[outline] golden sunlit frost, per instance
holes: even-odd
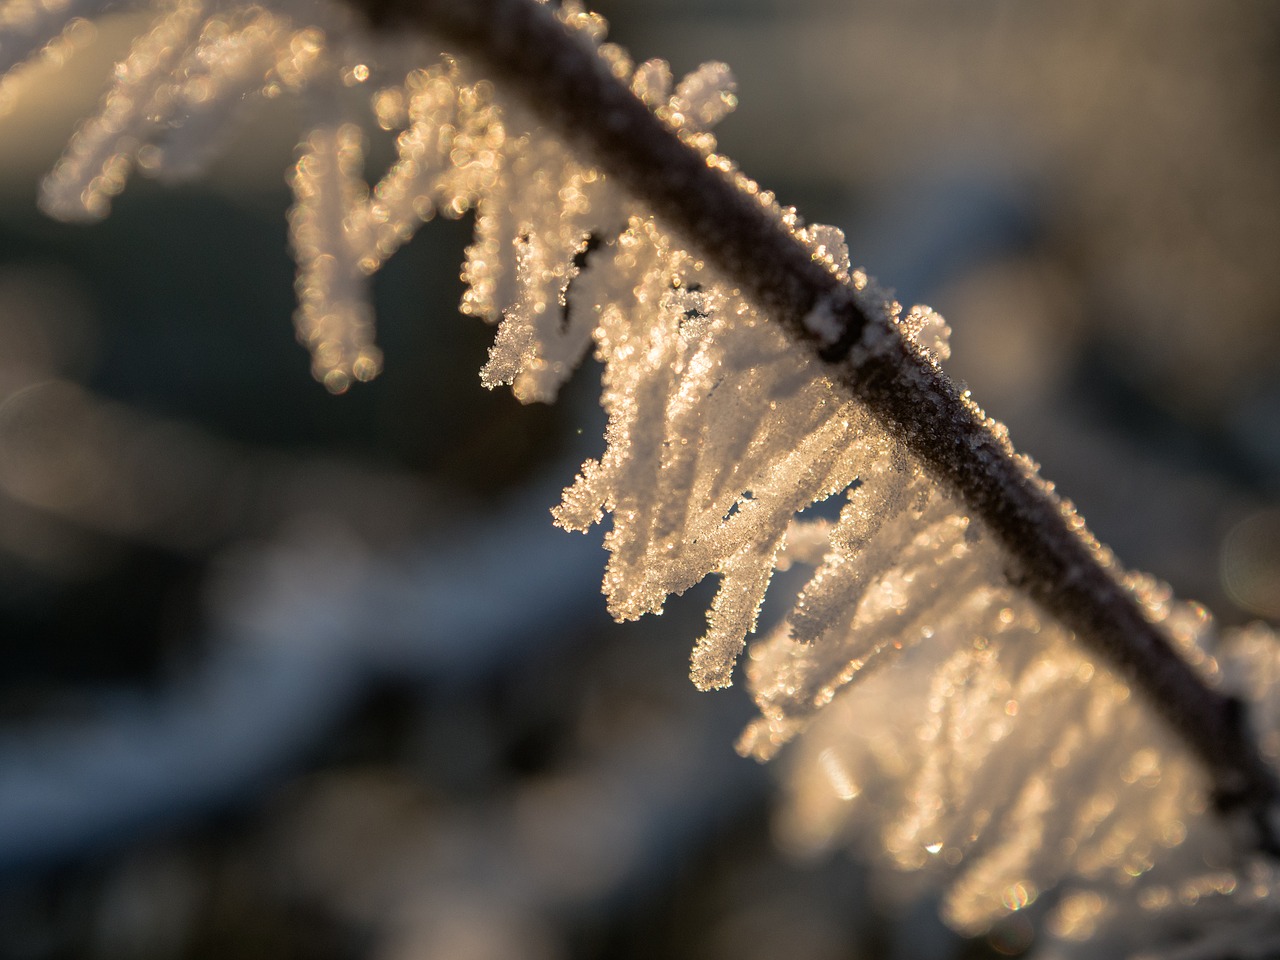
[[[1114,931],[1135,906],[1172,915],[1199,902],[1169,895],[1169,876],[1203,873],[1204,862],[1226,862],[1229,839],[1210,812],[1209,783],[1202,771],[1161,724],[1106,667],[1092,661],[1066,631],[1001,582],[999,555],[984,538],[969,541],[963,576],[934,573],[921,594],[873,609],[864,599],[845,635],[831,634],[818,643],[799,644],[786,624],[752,647],[748,675],[764,717],[747,730],[740,747],[766,757],[803,731],[787,765],[789,798],[778,817],[778,834],[791,853],[808,857],[852,841],[901,869],[944,884],[943,910],[950,924],[977,934],[1005,915],[1029,908],[1045,890],[1063,891],[1049,915],[1048,930],[1065,941],[1085,940],[1104,926]],[[1275,713],[1276,638],[1262,627],[1230,635],[1214,657],[1205,651],[1217,639],[1201,606],[1174,600],[1165,585],[1136,574],[1127,583],[1154,622],[1160,622],[1211,683],[1225,673],[1264,725]],[[1215,874],[1241,884],[1245,874],[1258,878],[1248,904],[1239,898],[1222,910],[1244,910],[1274,889],[1273,871],[1261,863]],[[886,615],[902,610],[898,633],[885,636]],[[887,652],[899,660],[892,670],[870,670]],[[914,565],[907,554],[890,562],[895,569]]]
[[[296,202],[288,215],[294,255],[298,265],[296,327],[299,338],[311,351],[313,375],[333,393],[343,393],[353,380],[370,380],[381,368],[381,354],[373,344],[373,319],[366,288],[366,252],[370,245],[365,207],[367,188],[360,174],[363,164],[363,132],[351,125],[318,128],[311,131],[290,181]]]
[[[1034,909],[1060,890],[1047,927],[1065,942],[1088,936],[1132,907],[1154,916],[1221,898],[1260,904],[1275,886],[1269,869],[1207,870],[1222,841],[1206,817],[1206,782],[1122,683],[1080,651],[1074,639],[1007,586],[1001,558],[986,534],[858,401],[848,399],[697,251],[697,237],[675,239],[638,203],[465,61],[413,40],[368,37],[343,5],[157,0],[153,20],[117,66],[97,114],[82,125],[42,187],[41,206],[63,220],[101,218],[134,169],[155,177],[192,177],[214,159],[246,107],[287,93],[301,97],[309,120],[288,179],[295,199],[288,218],[297,271],[296,333],[310,352],[313,375],[335,393],[379,373],[369,278],[429,219],[475,213],[475,237],[465,256],[462,312],[500,325],[481,379],[488,387],[509,383],[521,401],[551,400],[590,347],[603,364],[606,450],[585,464],[554,513],[559,526],[581,531],[611,515],[603,590],[619,620],[660,611],[666,600],[713,574],[719,584],[692,656],[691,677],[700,688],[728,686],[776,569],[806,573],[784,620],[751,646],[746,675],[761,716],[742,733],[739,750],[764,760],[798,737],[779,834],[794,852],[816,852],[857,835],[901,871],[946,874],[945,914],[957,928],[975,933],[1003,915]],[[718,153],[712,128],[737,105],[735,83],[726,66],[708,62],[678,82],[661,59],[638,64],[605,38],[605,21],[569,0],[555,14],[596,46],[606,69],[715,170],[806,246],[871,318],[856,353],[906,341],[928,366],[948,359],[947,324],[927,307],[904,308],[850,265],[840,230],[805,223]],[[1124,583],[1209,683],[1226,682],[1255,702],[1266,757],[1280,758],[1274,638],[1263,629],[1238,637],[1229,656],[1209,647],[1213,629],[1202,607],[1176,603],[1160,583],[1135,575]],[[0,6],[0,111],[22,64],[61,57],[101,7],[96,0],[10,0]],[[372,187],[365,178],[365,119],[395,136],[395,160]],[[840,339],[839,304],[830,296],[814,303],[803,327],[828,345]],[[59,491],[35,475],[1,478],[34,503]],[[1065,501],[1060,513],[1105,568],[1120,573]],[[1159,874],[1172,850],[1197,865],[1176,882]],[[1006,433],[964,394],[963,402],[1013,458]],[[1035,464],[1017,460],[1035,483]]]
[[[410,39],[368,36],[346,6],[324,0],[308,5],[221,3],[216,0],[155,0],[153,20],[117,66],[97,114],[84,122],[42,186],[40,202],[45,211],[66,221],[103,218],[134,170],[167,180],[198,175],[218,155],[248,107],[287,93],[302,96],[313,125],[298,147],[298,163],[288,178],[296,199],[289,218],[298,272],[297,334],[312,354],[312,374],[335,393],[376,375],[381,367],[367,280],[427,219],[476,212],[476,238],[467,255],[463,312],[502,323],[482,380],[489,386],[509,383],[522,400],[551,400],[591,343],[595,314],[570,309],[564,294],[592,249],[622,230],[631,211],[596,168],[582,162],[520,106],[500,96],[489,80],[469,77],[465,63]],[[723,64],[705,64],[674,87],[666,63],[652,61],[635,70],[622,48],[604,44],[605,21],[575,1],[558,6],[556,16],[599,48],[601,58],[690,143],[709,153],[716,142],[708,130],[736,105],[733,77]],[[11,0],[0,7],[0,70],[60,55],[100,5],[90,0]],[[356,99],[345,91],[367,87],[371,118],[396,135],[396,160],[372,189],[365,183]]]
[[[708,613],[708,630],[694,649],[691,676],[701,689],[727,686],[747,635],[752,632],[775,566],[789,562],[786,543],[800,511],[847,490],[849,501],[828,544],[817,549],[831,553],[801,597],[795,616],[818,632],[825,604],[856,602],[859,586],[843,576],[849,551],[865,545],[884,520],[902,510],[915,511],[928,490],[902,452],[859,403],[843,396],[736,290],[690,252],[680,248],[649,219],[634,218],[612,249],[612,260],[583,275],[574,292],[598,311],[597,356],[605,363],[603,405],[610,416],[603,458],[589,462],[554,514],[559,525],[583,530],[609,511],[614,523],[605,540],[610,555],[603,586],[613,615],[626,620],[661,609],[666,598],[715,573],[720,586]],[[796,234],[848,274],[843,238],[829,227]],[[898,538],[882,545],[889,556],[918,534],[903,524]],[[890,321],[883,301],[871,291],[868,304]]]

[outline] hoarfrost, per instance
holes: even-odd
[[[880,495],[878,457],[894,447],[858,402],[843,397],[755,308],[702,261],[675,245],[650,219],[634,218],[613,246],[613,259],[593,269],[575,290],[598,310],[597,356],[605,364],[603,404],[609,416],[606,451],[598,461],[589,461],[554,516],[565,529],[584,529],[609,511],[614,523],[605,540],[610,553],[604,584],[611,612],[623,620],[659,610],[666,598],[716,573],[721,583],[708,615],[708,629],[693,653],[692,678],[701,689],[728,686],[737,655],[751,630],[795,515],[862,480],[847,511],[852,518]]]
[[[364,267],[370,243],[364,210],[367,188],[360,174],[363,163],[363,132],[353,125],[315,128],[309,136],[290,182],[296,201],[288,216],[294,254],[298,265],[296,326],[298,337],[312,353],[312,374],[334,393],[344,392],[353,380],[370,380],[381,368],[381,354],[373,344],[373,316],[368,300]]]
[[[65,220],[101,217],[134,168],[155,176],[190,176],[212,158],[246,101],[301,93],[313,118],[289,180],[296,199],[288,217],[298,272],[297,334],[311,352],[313,374],[336,393],[379,372],[368,279],[427,219],[475,212],[475,237],[465,256],[463,312],[499,325],[482,381],[510,385],[521,400],[550,400],[590,347],[603,364],[606,451],[586,463],[553,512],[560,527],[582,531],[611,515],[603,588],[613,615],[624,620],[660,610],[666,600],[713,574],[720,582],[692,656],[691,677],[699,688],[727,687],[776,569],[809,568],[784,621],[751,646],[746,678],[761,713],[739,740],[740,751],[765,760],[798,735],[782,829],[793,849],[815,851],[860,833],[902,870],[949,873],[946,913],[956,926],[972,932],[1062,886],[1051,925],[1064,942],[1110,923],[1128,890],[1153,891],[1141,905],[1153,914],[1170,901],[1141,879],[1176,847],[1192,860],[1219,849],[1202,776],[1121,683],[1007,585],[996,546],[860,403],[845,396],[729,281],[699,256],[696,237],[676,240],[643,207],[461,59],[401,41],[370,42],[340,4],[217,5],[200,0],[159,0],[152,27],[133,43],[95,117],[84,123],[42,188],[42,207]],[[605,68],[724,176],[761,205],[843,283],[836,296],[857,299],[871,320],[856,350],[872,353],[905,340],[932,365],[948,359],[948,326],[926,306],[906,310],[851,265],[839,230],[806,224],[715,152],[714,126],[737,105],[733,76],[723,64],[707,63],[677,83],[662,60],[639,64],[604,39],[605,21],[568,1],[555,14],[597,46]],[[1258,707],[1269,757],[1276,758],[1275,654],[1255,638],[1236,644],[1219,664],[1208,617],[1142,577],[1128,585],[1210,682],[1225,682]],[[11,0],[0,7],[0,69],[9,70],[66,40],[98,2]],[[364,139],[342,91],[365,84],[375,122],[396,135],[396,160],[372,188],[364,178]],[[827,345],[842,340],[839,303],[823,299],[805,323]],[[1248,864],[1224,874],[1271,890],[1271,876]],[[843,498],[834,520],[805,513],[833,497]],[[1068,525],[1089,536],[1064,502]],[[1010,456],[1003,427],[987,423]],[[1075,803],[1055,802],[1069,785]]]

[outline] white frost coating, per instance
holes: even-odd
[[[337,127],[318,127],[310,133],[290,182],[296,201],[289,214],[290,231],[298,272],[296,287],[299,304],[294,317],[298,336],[312,354],[312,374],[334,393],[344,392],[354,380],[369,380],[381,369],[381,353],[373,344],[373,318],[366,289],[367,279],[360,265],[368,259],[371,242],[363,214],[367,188],[359,173],[363,165],[363,132],[350,124]]]
[[[950,329],[943,317],[935,312],[929,306],[917,305],[898,319],[899,328],[903,335],[915,344],[922,354],[936,364],[946,361],[950,356]]]
[[[676,246],[648,219],[633,218],[608,260],[584,275],[574,291],[600,311],[596,353],[605,364],[603,404],[609,414],[608,447],[600,461],[589,461],[554,516],[568,529],[584,529],[609,511],[614,527],[605,537],[610,556],[604,587],[613,615],[627,619],[658,610],[668,595],[681,592],[711,573],[720,576],[720,587],[708,615],[708,630],[693,651],[693,681],[702,688],[726,686],[746,636],[754,629],[758,610],[796,514],[862,480],[850,504],[880,504],[884,488],[901,482],[902,456],[857,402],[845,399],[744,300],[701,261]]]
[[[1101,926],[1127,949],[1105,950],[1106,955],[1124,955],[1151,943],[1128,938],[1134,912],[1169,913],[1163,925],[1174,939],[1184,912],[1200,898],[1253,891],[1217,909],[1225,929],[1244,920],[1277,929],[1280,911],[1260,920],[1256,908],[1275,888],[1274,868],[1258,863],[1204,873],[1204,861],[1226,863],[1228,843],[1209,807],[1205,775],[1150,711],[1132,703],[1129,690],[1024,598],[1002,585],[1001,558],[995,547],[928,484],[910,478],[900,484],[878,483],[885,501],[862,513],[844,512],[831,530],[829,555],[806,561],[817,568],[787,622],[751,647],[748,678],[763,717],[745,730],[739,749],[765,759],[803,732],[789,765],[790,800],[780,819],[780,836],[797,853],[815,853],[854,838],[896,867],[945,885],[944,912],[953,927],[979,933],[1002,915],[1028,907],[1046,890],[1064,885],[1066,892],[1049,918],[1048,931],[1064,943],[1085,939]],[[1269,731],[1280,714],[1275,679],[1280,676],[1274,636],[1259,627],[1232,638],[1212,657],[1216,637],[1203,607],[1174,601],[1167,587],[1137,574],[1126,585],[1210,683],[1223,676]],[[1280,756],[1280,738],[1262,740],[1267,756]],[[850,730],[871,730],[874,737],[850,736]]]
[[[379,372],[382,357],[373,342],[367,278],[436,213],[455,218],[475,209],[478,228],[462,274],[468,285],[461,310],[502,324],[481,379],[488,386],[509,383],[523,401],[550,401],[589,348],[598,316],[567,302],[566,291],[594,247],[619,234],[633,210],[596,169],[580,161],[564,144],[485,80],[469,77],[464,63],[402,40],[370,41],[345,5],[324,0],[279,0],[266,6],[196,0],[156,0],[156,18],[119,66],[97,116],[84,123],[42,188],[41,206],[55,217],[83,220],[104,216],[134,169],[169,180],[198,174],[222,147],[244,110],[256,100],[302,92],[320,121],[299,146],[299,165],[289,178],[295,192],[291,240],[298,263],[298,333],[312,353],[312,373],[336,393]],[[596,44],[609,68],[693,146],[709,153],[716,143],[709,129],[736,106],[735,82],[724,64],[705,63],[673,89],[670,68],[656,59],[635,69],[621,48],[603,44],[606,22],[575,1],[557,7],[558,19]],[[102,5],[84,0],[12,0],[0,8],[0,56],[27,59],[79,15],[98,12]],[[347,114],[341,91],[368,83],[373,116],[384,129],[398,131],[395,162],[371,190],[365,186],[354,139],[338,135]]]
[[[727,65],[719,62],[706,62],[682,79],[667,102],[656,109],[657,116],[674,129],[683,141],[706,155],[712,154],[718,143],[711,129],[737,107],[736,80]]]
[[[866,276],[858,271],[856,276],[852,273],[848,250],[843,233],[840,229],[828,225],[814,224],[795,230],[796,236],[810,248],[813,259],[822,263],[843,282],[851,284],[856,291],[866,288]]]
[[[737,107],[736,81],[729,67],[722,62],[706,62],[681,80],[669,102],[658,110],[658,114],[674,126],[697,132],[710,130]]]
[[[670,68],[666,61],[661,59],[653,59],[636,66],[631,85],[632,92],[648,106],[652,109],[658,109],[666,102],[670,94],[672,79]]]
[[[207,21],[197,42],[179,64],[165,98],[172,122],[158,138],[156,147],[140,156],[140,166],[167,179],[187,179],[200,175],[218,152],[255,96],[263,88],[263,78],[270,73],[275,64],[279,47],[293,37],[289,21],[261,8],[232,11],[224,19]]]
[[[1116,679],[1004,585],[1000,558],[982,530],[932,483],[858,403],[843,396],[739,292],[570,150],[460,61],[384,39],[375,51],[340,4],[282,0],[264,6],[161,0],[150,30],[134,42],[96,116],[83,125],[43,187],[43,207],[69,220],[102,216],[134,165],[161,177],[195,170],[211,156],[244,101],[303,91],[320,122],[306,135],[290,180],[297,200],[289,216],[298,271],[298,333],[312,352],[314,374],[335,392],[378,372],[367,278],[430,217],[476,211],[476,237],[466,256],[464,311],[501,324],[483,377],[486,384],[509,383],[523,400],[550,399],[592,343],[604,367],[607,449],[586,464],[554,513],[560,526],[581,531],[611,514],[604,588],[615,617],[636,618],[711,574],[720,580],[690,671],[700,688],[727,685],[776,568],[810,568],[783,624],[752,646],[746,675],[762,716],[744,731],[739,749],[764,759],[797,737],[782,833],[796,850],[822,850],[857,833],[898,869],[947,875],[946,913],[953,924],[971,932],[1061,886],[1047,926],[1060,955],[1097,929],[1121,954],[1145,945],[1128,934],[1136,914],[1176,938],[1189,911],[1211,911],[1219,930],[1255,929],[1258,943],[1280,944],[1274,867],[1203,868],[1222,849],[1199,773]],[[870,317],[850,360],[899,349],[903,338],[933,365],[948,357],[946,322],[925,306],[906,311],[851,265],[838,229],[810,226],[717,154],[710,128],[737,104],[732,76],[722,64],[705,64],[674,87],[665,62],[633,63],[620,47],[599,47],[606,67],[715,169],[770,213],[847,286],[813,306],[803,325],[825,345],[840,341],[848,297]],[[1265,757],[1280,758],[1280,663],[1271,633],[1259,629],[1215,650],[1208,616],[1144,577],[1127,585],[1210,682],[1223,680],[1253,706]],[[82,0],[12,0],[0,7],[0,69],[28,58],[101,4]],[[370,192],[362,174],[362,135],[339,106],[341,89],[368,83],[376,122],[397,134],[397,160]],[[603,40],[605,21],[570,0],[556,14],[594,43]],[[1211,930],[1185,956],[1217,957],[1229,941]],[[844,499],[835,521],[801,514],[836,494]],[[998,441],[996,455],[1013,456],[1005,431],[964,398]],[[1103,548],[1088,540],[1101,564],[1116,569]],[[1065,501],[1060,508],[1072,529],[1083,528]]]
[[[122,191],[137,154],[146,141],[155,135],[169,114],[169,93],[172,85],[171,72],[186,50],[196,39],[207,10],[202,0],[180,0],[165,6],[149,31],[135,40],[125,60],[116,66],[115,83],[102,102],[98,113],[80,126],[65,152],[41,186],[40,206],[48,215],[67,220],[89,220],[103,218],[110,210],[110,198]]]
[[[1053,960],[1102,956],[1168,956],[1186,960],[1215,960],[1224,956],[1271,957],[1280,949],[1280,876],[1274,862],[1259,858],[1231,862],[1212,816],[1167,820],[1164,847],[1184,835],[1186,840],[1157,860],[1150,869],[1130,883],[1108,886],[1096,882],[1075,884],[1050,915],[1046,928],[1053,939],[1045,953]],[[1210,666],[1220,669],[1225,685],[1248,705],[1260,736],[1262,754],[1273,763],[1280,754],[1276,732],[1280,706],[1280,635],[1259,623],[1240,630],[1225,630]],[[1182,620],[1181,631],[1196,623],[1207,636],[1212,632],[1202,609],[1188,604],[1169,604],[1166,587],[1160,604]]]
[[[535,127],[509,159],[493,189],[481,197],[477,210],[477,236],[463,271],[470,287],[463,300],[463,311],[502,321],[481,380],[488,387],[511,383],[516,396],[526,402],[551,400],[590,346],[594,314],[570,309],[565,293],[587,255],[589,238],[615,234],[625,220],[618,198],[597,169],[579,163],[558,139]]]
[[[368,45],[345,5],[326,2],[279,2],[269,9],[255,4],[216,4],[200,0],[158,0],[152,25],[133,42],[95,116],[84,122],[41,187],[40,204],[51,215],[72,221],[104,217],[134,168],[156,177],[175,178],[197,175],[221,148],[248,103],[288,92],[307,91],[319,115],[334,116],[334,91],[369,78]],[[291,214],[292,240],[299,267],[297,324],[300,338],[312,351],[313,371],[332,391],[341,392],[354,380],[371,378],[381,366],[381,355],[372,343],[372,315],[364,276],[380,264],[370,240],[371,213],[360,171],[357,127],[341,128],[327,118],[301,144],[299,166],[290,177],[297,202]],[[24,58],[53,30],[53,17],[71,18],[100,11],[102,5],[54,0],[44,4],[12,2],[0,9],[0,54]],[[382,63],[394,70],[410,48],[395,44],[381,48]],[[78,20],[65,23],[72,32]]]
[[[1068,634],[1003,585],[1001,556],[987,538],[853,402],[845,401],[786,347],[778,333],[711,270],[645,218],[634,217],[607,259],[599,256],[573,289],[600,314],[596,352],[605,365],[606,452],[588,463],[554,515],[565,528],[583,529],[611,513],[605,591],[615,617],[637,617],[711,573],[721,580],[690,670],[700,688],[726,685],[775,567],[809,565],[814,569],[783,625],[752,647],[747,675],[762,716],[745,731],[739,748],[765,759],[803,732],[795,767],[795,803],[784,830],[795,849],[825,849],[855,827],[898,869],[944,876],[946,917],[961,930],[976,932],[1063,882],[1091,891],[1129,884],[1187,838],[1189,824],[1208,824],[1195,839],[1195,856],[1216,846],[1202,774],[1147,710],[1131,706],[1129,690],[1081,653]],[[926,307],[906,311],[850,272],[878,319],[862,350],[885,350],[901,334],[934,362],[948,355],[945,322]],[[1208,625],[1194,606],[1176,605],[1156,584],[1134,577],[1129,584],[1153,619],[1165,623],[1207,677],[1217,675],[1214,660],[1198,650]],[[1109,901],[1084,897],[1056,914],[1057,929],[1079,931],[1106,918]],[[796,519],[808,506],[843,490],[847,500],[835,522]],[[873,737],[850,737],[850,730],[874,730]],[[1069,787],[1079,803],[1059,803]]]
[[[521,401],[549,401],[579,363],[600,320],[588,295],[567,298],[568,289],[590,252],[588,246],[618,235],[626,225],[631,205],[611,187],[598,169],[582,164],[560,140],[538,126],[513,103],[503,103],[507,124],[526,131],[503,157],[501,175],[478,200],[476,240],[469,250],[463,275],[468,284],[462,311],[502,321],[481,380],[488,387],[509,383]],[[705,128],[725,116],[734,104],[732,75],[721,64],[704,64],[670,95],[670,69],[663,61],[651,61],[638,67],[631,86],[672,125],[689,125],[690,134],[710,138]],[[615,54],[605,54],[615,72],[626,62]]]
[[[438,63],[411,71],[401,85],[380,90],[372,99],[375,112],[383,129],[404,128],[396,140],[397,160],[374,188],[367,215],[374,238],[373,260],[367,268],[372,272],[413,236],[419,226],[439,213],[455,219],[476,205],[478,198],[493,189],[500,174],[506,135],[499,108],[493,102],[492,84],[470,81],[458,60],[446,56]]]

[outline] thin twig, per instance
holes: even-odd
[[[358,0],[379,27],[414,27],[439,36],[475,58],[654,211],[660,221],[688,239],[803,346],[827,363],[827,372],[887,422],[901,441],[984,522],[1010,558],[1009,579],[1076,633],[1081,643],[1116,669],[1207,766],[1220,807],[1248,812],[1257,828],[1260,849],[1280,850],[1267,813],[1280,796],[1276,777],[1257,751],[1239,702],[1209,687],[1147,616],[1079,522],[945,375],[889,330],[884,317],[814,258],[760,201],[684,143],[619,82],[584,41],[557,21],[549,7],[534,0]]]

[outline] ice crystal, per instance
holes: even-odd
[[[367,190],[360,175],[363,158],[363,131],[350,124],[337,127],[320,127],[311,131],[290,181],[296,202],[288,217],[294,253],[298,266],[296,326],[299,339],[308,347],[313,358],[313,374],[333,392],[344,392],[352,379],[369,380],[381,369],[381,354],[373,344],[373,319],[364,276],[372,267]]]

